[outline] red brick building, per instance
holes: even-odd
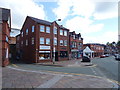
[[[21,31],[20,35],[17,36],[17,44],[18,48],[20,48],[21,57],[22,57],[21,59],[28,63],[34,63],[43,62],[52,61],[53,59],[54,53],[55,51],[55,61],[68,60],[69,58],[69,30],[59,25],[55,22],[50,22],[43,20],[28,16],[27,16],[22,28]],[[54,26],[54,31],[53,29]]]
[[[89,44],[84,44],[84,46],[87,46],[93,51],[95,52],[93,54],[92,57],[98,57],[104,54],[104,46],[100,44],[92,43],[87,43]]]
[[[83,45],[83,38],[82,38],[80,33],[78,34],[75,33],[75,31],[71,32],[70,32],[69,36],[69,40],[70,44],[69,42],[70,46],[70,58],[74,59],[74,58],[78,59],[82,57]]]
[[[10,10],[9,9],[1,8],[0,9],[0,15],[3,17],[0,17],[0,50],[2,51],[0,51],[2,55],[1,54],[0,56],[2,56],[2,61],[1,59],[2,63],[1,62],[2,66],[5,66],[9,64],[9,40],[11,28],[11,19]]]

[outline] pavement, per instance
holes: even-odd
[[[14,67],[8,66],[2,68],[2,88],[8,90],[8,88],[31,88],[35,89],[40,88],[117,88],[117,84],[114,82],[106,78],[90,75],[80,74],[60,73],[52,71],[40,71],[26,70],[18,67]],[[53,65],[53,63],[49,62],[50,63],[45,63],[41,64],[43,65],[63,66],[67,66],[69,67],[70,65],[74,67],[75,66],[89,66],[89,64],[92,66],[94,64],[90,63],[82,63],[78,62],[80,60],[73,61],[75,60],[70,60],[69,62],[67,61],[55,62],[55,64]],[[36,65],[41,65],[40,63]]]
[[[73,60],[69,60],[63,61],[58,61],[54,62],[54,65],[53,62],[37,63],[34,64],[38,65],[49,66],[64,67],[80,67],[89,66],[93,66],[95,65],[91,62],[82,62],[81,63],[82,59],[77,59]]]

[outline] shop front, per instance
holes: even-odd
[[[74,49],[72,50],[71,51],[71,59],[78,59],[79,56],[80,58],[80,54],[78,50]]]

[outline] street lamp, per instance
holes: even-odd
[[[57,21],[61,21],[61,19],[57,19],[59,20],[55,20],[53,23],[53,57],[52,61],[54,65],[55,63],[55,53],[56,49],[54,44],[55,40],[54,42],[55,34],[54,35],[55,27],[55,22]]]

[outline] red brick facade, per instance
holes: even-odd
[[[92,44],[84,44],[84,46],[87,46],[93,51],[95,52],[93,54],[92,57],[98,57],[104,54],[104,46],[103,46],[99,44],[94,44],[90,43]]]
[[[69,30],[61,26],[60,26],[55,22],[50,22],[35,18],[27,16],[27,17],[22,28],[20,36],[20,40],[18,42],[17,40],[17,45],[19,42],[21,57],[21,59],[27,63],[32,63],[45,62],[52,61],[53,59],[53,51],[55,51],[55,57],[55,61],[66,60],[70,59],[69,58]],[[68,44],[62,46],[61,44],[60,46],[60,40],[66,41],[65,40],[68,42],[64,42]],[[56,41],[55,43],[57,43],[56,45],[52,44],[55,42],[53,42],[53,37],[55,37],[55,41]],[[62,29],[63,31],[63,35],[60,35],[60,30]],[[53,30],[53,26],[54,28],[56,27],[57,29],[54,29],[56,34],[54,34]],[[66,35],[67,33],[67,36],[64,35],[64,31]],[[55,50],[54,49],[55,46]],[[17,37],[18,39],[18,36]]]
[[[2,64],[1,62],[2,66],[7,66],[9,63],[9,40],[11,28],[11,24],[10,21],[11,23],[10,16],[10,10],[2,8],[0,8],[0,9],[2,12],[2,19],[0,20],[2,20],[0,24],[2,25],[0,25],[2,28],[1,32],[2,31],[0,34],[1,37],[0,40],[1,38],[0,42],[1,42],[2,40],[2,44],[0,43],[1,47],[0,45],[0,51],[1,49],[2,51],[1,50],[2,54]]]
[[[70,46],[70,58],[74,58],[73,59],[75,58],[78,59],[82,57],[83,45],[83,38],[82,38],[80,33],[78,34],[75,33],[75,31],[71,32],[70,31],[69,38],[70,44],[69,42]]]

